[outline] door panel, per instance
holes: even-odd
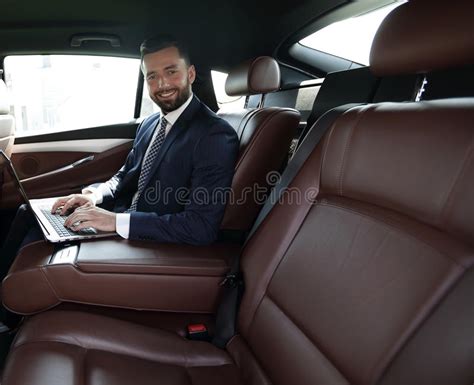
[[[101,152],[86,151],[88,147],[84,146],[85,151],[55,151],[14,153],[12,159],[15,169],[23,175],[22,184],[29,198],[41,198],[66,195],[80,192],[82,188],[90,184],[107,180],[116,173],[123,164],[127,155],[131,148],[133,140],[119,141],[108,141],[115,145]],[[2,190],[1,209],[11,209],[21,204],[22,200],[13,182],[6,175]],[[86,158],[85,162],[77,162]]]
[[[80,140],[37,143],[15,145],[13,149],[12,160],[20,179],[24,179],[43,174],[53,171],[96,154],[105,152],[127,143],[129,149],[132,139],[91,139],[89,140]]]

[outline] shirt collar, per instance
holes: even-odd
[[[168,124],[172,126],[177,121],[180,116],[188,106],[190,104],[193,97],[193,93],[192,92],[190,96],[185,103],[175,110],[172,111],[165,115],[163,116],[167,119]]]

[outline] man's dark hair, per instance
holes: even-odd
[[[189,52],[186,46],[182,43],[177,41],[173,36],[169,35],[159,35],[146,39],[140,46],[140,51],[142,63],[145,55],[159,51],[163,49],[173,47],[177,48],[179,53],[180,57],[184,59],[187,66],[191,64]]]

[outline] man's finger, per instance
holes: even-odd
[[[66,227],[71,227],[73,223],[75,223],[82,220],[79,217],[79,213],[76,213],[76,212],[72,214],[65,220],[64,225]]]
[[[89,210],[93,207],[90,203],[86,203],[86,204],[80,206],[75,209],[75,211],[91,211]]]
[[[64,226],[68,227],[75,223],[76,222],[80,221],[80,222],[88,220],[92,220],[94,216],[94,212],[91,210],[76,210],[75,212],[68,216],[68,217],[64,223]]]
[[[70,228],[74,231],[79,231],[82,229],[90,227],[93,227],[93,221],[86,220],[78,223],[73,223],[73,224]]]
[[[69,210],[77,204],[78,200],[76,197],[72,197],[74,198],[70,198],[63,206],[61,210],[61,215],[66,215]]]
[[[55,203],[53,205],[51,211],[51,213],[55,213],[59,208],[65,204],[65,202],[70,198],[68,197],[62,197],[58,199],[57,199]]]
[[[67,217],[64,223],[64,226],[68,227],[79,220],[78,218],[79,214],[79,212],[75,212],[73,213]]]
[[[60,209],[60,215],[65,215],[69,209],[71,200],[72,198],[68,200],[62,205],[62,207]]]

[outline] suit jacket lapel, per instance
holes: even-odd
[[[194,95],[192,100],[188,107],[186,108],[172,127],[170,131],[167,135],[163,143],[151,168],[150,172],[146,181],[145,186],[146,186],[162,161],[167,152],[176,138],[185,131],[197,110],[199,109],[201,103],[197,97]]]

